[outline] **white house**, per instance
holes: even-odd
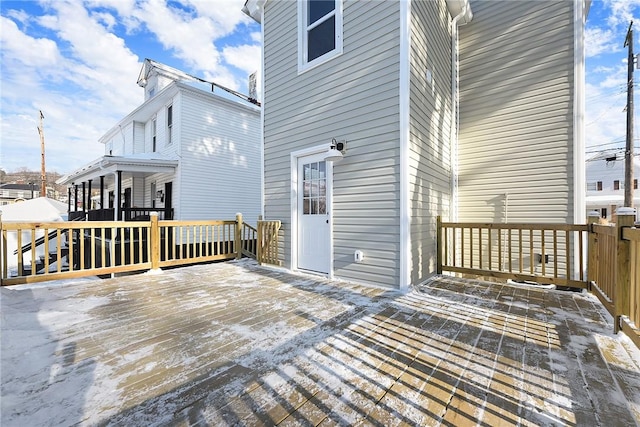
[[[619,150],[607,150],[596,154],[587,159],[586,170],[586,212],[598,211],[603,219],[614,222],[616,209],[624,206],[625,166],[624,153]],[[634,193],[633,201],[636,208],[640,206],[640,191],[638,191],[638,177],[640,177],[640,158],[634,157],[634,178],[632,182]],[[637,215],[636,220],[640,219]]]
[[[584,28],[589,1],[504,1],[442,0],[426,1],[299,1],[247,0],[244,11],[263,25],[263,125],[266,217],[283,220],[284,243],[281,249],[282,263],[289,268],[404,290],[427,279],[436,270],[436,217],[467,222],[584,222]]]
[[[83,210],[69,217],[88,215],[88,219],[102,219],[147,217],[151,211],[159,211],[161,218],[185,220],[192,219],[234,219],[237,212],[243,213],[247,221],[255,223],[261,212],[261,164],[260,109],[256,102],[239,94],[154,61],[146,59],[137,82],[145,91],[145,102],[112,127],[99,141],[105,145],[105,155],[61,178],[58,183],[69,185],[69,199],[87,201],[70,207],[70,211]],[[97,189],[100,195],[91,197]]]

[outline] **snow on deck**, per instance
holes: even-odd
[[[595,298],[587,294],[567,293],[442,277],[406,294],[285,272],[245,260],[167,270],[158,275],[147,274],[104,280],[81,280],[1,289],[1,426],[140,425],[399,425],[516,425],[623,426],[640,425],[640,353],[623,334],[613,336],[611,318]]]

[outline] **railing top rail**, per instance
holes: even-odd
[[[231,225],[236,224],[236,220],[159,220],[158,223],[159,226],[190,226],[213,225]]]
[[[623,239],[637,242],[640,242],[640,228],[632,227],[634,228],[623,228],[622,233],[622,237]]]
[[[67,221],[63,222],[58,221],[54,222],[2,222],[2,228],[5,230],[11,231],[37,229],[76,229],[99,228],[137,227],[150,227],[150,221],[138,221],[134,222],[128,221],[93,221],[89,222],[85,221]]]
[[[248,224],[245,222],[243,222],[243,227],[247,228],[255,232],[257,232],[257,228],[254,227],[249,224]]]
[[[588,231],[588,224],[574,224],[552,223],[481,223],[469,222],[465,223],[461,222],[442,222],[441,225],[444,228],[472,228],[495,229],[505,229],[540,230],[551,230],[574,231]]]

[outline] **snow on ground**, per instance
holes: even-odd
[[[513,384],[522,389],[505,391],[502,404],[521,400],[517,418],[529,414],[552,424],[563,424],[568,410],[596,412],[610,406],[615,411],[627,407],[640,420],[640,376],[640,352],[625,335],[611,333],[611,317],[591,294],[572,295],[506,286],[497,294],[491,294],[484,285],[471,284],[463,294],[435,283],[404,295],[258,267],[247,260],[167,270],[159,274],[134,275],[110,280],[78,279],[0,288],[2,334],[0,356],[2,426],[129,425],[165,425],[174,423],[178,416],[191,417],[197,408],[199,420],[228,425],[228,408],[242,401],[253,382],[261,384],[252,397],[260,408],[302,389],[325,396],[327,408],[346,425],[362,416],[354,407],[372,412],[377,403],[364,399],[363,384],[369,393],[379,392],[385,407],[393,407],[393,393],[384,391],[397,384],[393,376],[378,370],[385,360],[402,372],[400,361],[420,354],[448,373],[451,389],[486,391],[475,406],[474,417],[492,416],[492,398],[503,396],[492,387],[509,385],[505,376],[513,375]],[[425,412],[416,403],[430,392],[428,371],[421,372],[418,388],[405,391],[407,404],[398,409],[407,420],[426,420]],[[226,376],[228,381],[204,389],[197,384]],[[590,368],[594,359],[609,361],[596,370]],[[522,296],[550,296],[548,302]],[[178,346],[168,345],[166,339],[180,339]],[[586,331],[586,335],[574,333],[574,327]]]

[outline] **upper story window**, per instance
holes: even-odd
[[[298,55],[298,68],[300,72],[320,64],[342,53],[342,0],[299,0],[298,7],[299,22]]]
[[[619,180],[614,180],[613,185],[613,189],[615,190],[619,190],[621,189],[621,185]]]
[[[173,118],[173,109],[172,105],[171,105],[167,107],[167,144],[171,144],[172,142],[172,138]]]
[[[151,127],[152,137],[152,151],[156,153],[157,147],[157,143],[156,145],[157,137],[157,120],[154,118],[152,121]]]
[[[633,181],[633,189],[638,189],[638,181],[639,180],[635,179]]]
[[[597,191],[602,191],[603,186],[602,185],[602,181],[597,181],[596,187],[597,185]]]

